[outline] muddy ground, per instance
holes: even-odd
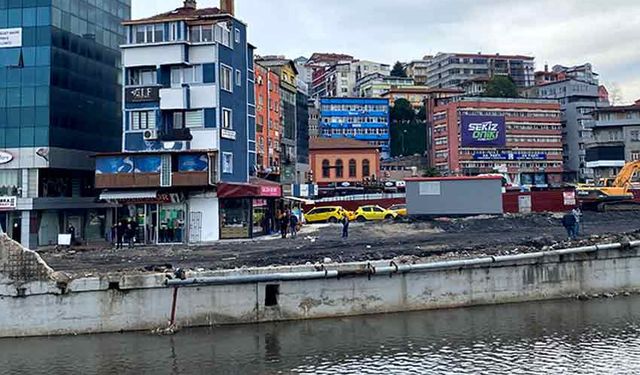
[[[585,212],[583,238],[573,243],[567,242],[565,232],[557,215],[539,214],[463,219],[449,219],[411,223],[352,223],[349,240],[341,240],[341,225],[307,226],[297,239],[263,239],[251,241],[227,241],[208,246],[140,247],[119,250],[95,247],[80,247],[69,250],[46,249],[40,252],[47,263],[55,270],[81,275],[121,271],[145,271],[162,270],[167,267],[218,269],[258,266],[303,264],[321,262],[326,258],[341,262],[388,259],[395,258],[407,262],[476,256],[513,254],[588,244],[640,238],[640,213],[619,212],[605,213]]]

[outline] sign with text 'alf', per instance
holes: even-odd
[[[461,115],[461,147],[506,147],[506,125],[504,116],[491,116],[469,115]]]

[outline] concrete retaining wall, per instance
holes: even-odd
[[[526,301],[559,298],[577,295],[640,289],[640,250],[635,247],[609,250],[579,249],[570,253],[554,253],[526,258],[511,257],[485,258],[479,261],[449,262],[433,268],[420,270],[401,265],[395,273],[396,266],[385,262],[328,266],[326,277],[301,280],[258,282],[244,281],[228,285],[195,284],[178,288],[176,314],[177,324],[182,327],[331,317]],[[30,284],[20,284],[21,292],[5,279],[0,289],[0,337],[48,335],[146,330],[167,326],[171,314],[173,288],[165,285],[167,274],[108,276],[78,279],[65,284],[36,281]],[[296,273],[318,274],[317,270],[310,266],[226,271],[187,275],[205,280],[207,276],[226,277]],[[275,297],[276,305],[267,307],[265,303]],[[267,297],[267,289],[279,292]]]

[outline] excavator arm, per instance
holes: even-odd
[[[635,162],[630,162],[625,165],[617,176],[613,183],[612,187],[621,188],[628,188],[635,173],[640,171],[640,161],[633,161]]]

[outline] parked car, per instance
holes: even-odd
[[[350,210],[343,209],[343,216],[347,216],[350,222],[351,221],[355,221],[356,219],[356,215],[354,211],[350,211]]]
[[[387,209],[390,211],[391,211],[395,212],[398,216],[407,216],[407,208],[406,204],[395,204],[397,205],[393,205]]]
[[[305,221],[308,223],[316,223],[323,222],[336,223],[342,220],[345,210],[339,206],[328,206],[326,207],[318,207],[314,208],[305,214]]]
[[[355,212],[356,220],[360,222],[371,220],[389,220],[394,219],[399,215],[392,211],[388,210],[376,205],[370,205],[368,206],[362,206],[358,208]]]

